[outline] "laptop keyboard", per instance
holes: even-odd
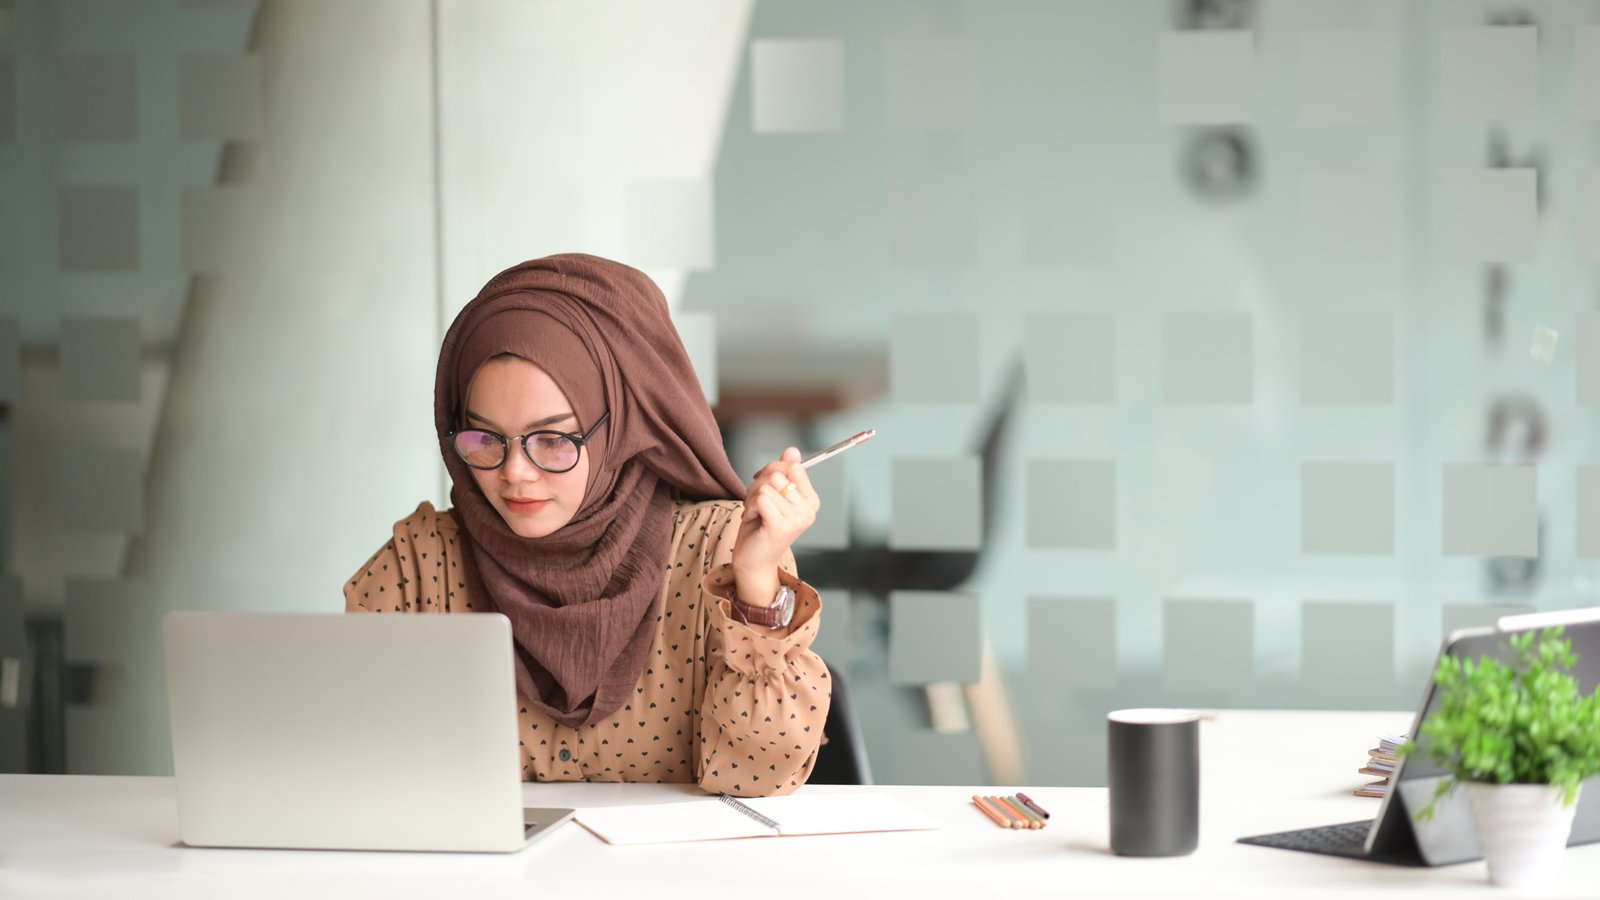
[[[1366,859],[1365,842],[1373,820],[1358,821],[1248,837],[1237,839],[1240,843],[1344,857]]]

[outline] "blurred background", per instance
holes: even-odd
[[[0,772],[170,773],[160,620],[169,609],[340,610],[342,584],[418,502],[448,497],[430,418],[433,371],[444,327],[490,275],[520,260],[568,250],[636,264],[662,284],[738,469],[748,476],[789,443],[815,449],[871,427],[877,439],[813,471],[826,505],[798,560],[826,604],[818,649],[849,684],[878,781],[939,784],[1103,784],[1105,711],[1128,706],[1409,709],[1419,696],[1442,634],[1504,613],[1596,605],[1600,526],[1600,0],[812,0],[0,0],[0,488],[10,509],[0,541]]]

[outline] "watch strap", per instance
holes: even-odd
[[[734,609],[746,625],[758,625],[774,629],[786,626],[792,619],[797,598],[794,589],[787,585],[780,585],[772,604],[766,607],[755,606],[747,604],[736,598],[731,601]]]

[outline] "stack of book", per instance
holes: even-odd
[[[1369,750],[1367,763],[1357,771],[1361,774],[1381,779],[1357,788],[1354,792],[1357,796],[1382,798],[1387,792],[1391,777],[1396,769],[1398,761],[1398,749],[1406,740],[1405,735],[1390,733],[1379,734],[1378,745]]]

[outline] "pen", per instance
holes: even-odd
[[[808,468],[850,448],[865,442],[875,435],[875,429],[870,429],[861,432],[843,441],[808,456],[801,461],[801,467]]]
[[[1043,820],[1034,815],[1019,802],[1012,797],[998,797],[997,800],[1015,810],[1022,818],[1027,828],[1032,829],[1042,828],[1044,824]]]
[[[1019,792],[1016,796],[1020,800],[1036,813],[1046,820],[1050,818],[1050,814],[1034,801],[1025,794]]]

